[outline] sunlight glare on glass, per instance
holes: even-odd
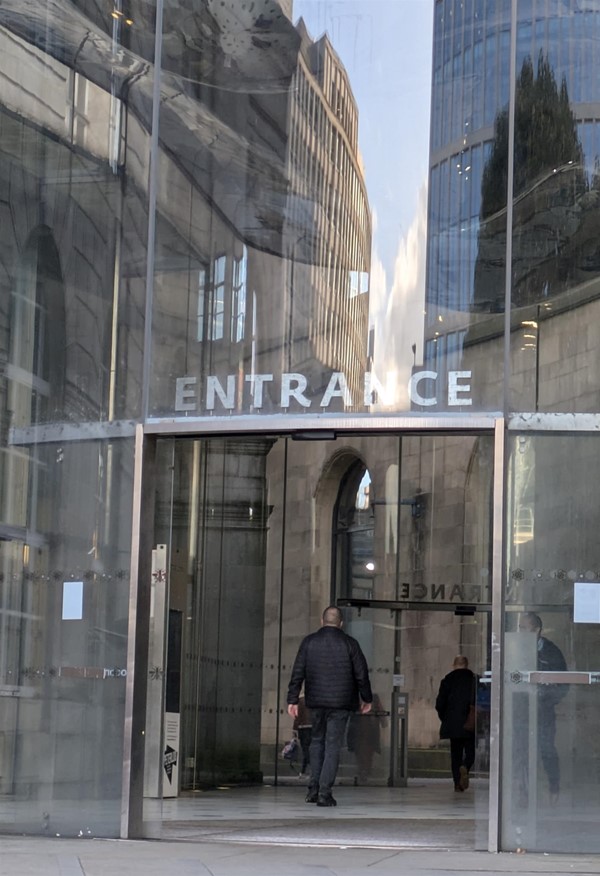
[[[355,507],[360,510],[365,510],[369,508],[370,502],[370,490],[371,478],[368,470],[366,470],[357,491]]]

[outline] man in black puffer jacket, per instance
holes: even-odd
[[[313,720],[310,753],[311,776],[306,801],[321,806],[335,806],[336,802],[331,792],[337,773],[341,748],[348,719],[353,712],[369,713],[373,699],[366,660],[358,642],[342,631],[342,614],[336,606],[330,606],[323,613],[320,630],[303,638],[292,671],[287,698],[289,715],[297,717],[300,692],[304,683],[305,704],[311,711]]]

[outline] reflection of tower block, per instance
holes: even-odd
[[[503,796],[503,819],[505,826],[505,842],[520,847],[535,847],[536,812],[537,808],[537,688],[527,682],[529,672],[537,669],[537,637],[533,634],[518,632],[505,634],[505,712],[503,729],[505,786],[511,787],[511,793]]]

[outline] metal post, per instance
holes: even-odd
[[[391,764],[391,773],[389,785],[393,787],[406,787],[408,778],[408,705],[409,695],[396,689],[392,691],[391,714],[391,729],[390,742],[392,751]]]

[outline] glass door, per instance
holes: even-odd
[[[536,851],[600,852],[600,837],[596,828],[600,815],[600,745],[597,729],[600,718],[600,553],[598,547],[598,489],[594,473],[598,465],[598,436],[594,434],[525,434],[511,435],[509,463],[508,572],[506,594],[504,648],[505,653],[502,780],[504,789],[502,813],[502,843],[505,850],[520,848]]]
[[[234,436],[209,440],[173,439],[158,441],[147,692],[145,818],[147,835],[176,837],[211,828],[216,817],[245,833],[259,830],[258,809],[233,817],[235,806],[260,790],[263,812],[300,840],[314,836],[316,814],[303,805],[309,763],[282,757],[283,749],[297,731],[287,711],[287,691],[292,665],[302,638],[319,628],[323,608],[336,603],[344,609],[344,629],[359,641],[369,664],[375,706],[369,715],[353,715],[348,725],[338,775],[340,811],[321,828],[324,842],[356,842],[356,822],[369,818],[376,842],[403,842],[390,834],[389,818],[407,816],[411,807],[428,807],[435,798],[436,827],[430,822],[426,832],[443,846],[482,847],[474,826],[485,817],[485,741],[479,745],[472,789],[460,804],[450,792],[443,801],[435,788],[450,788],[448,743],[440,743],[435,703],[437,688],[456,654],[466,654],[479,675],[488,668],[488,625],[493,437],[486,435],[358,435],[325,440]],[[299,804],[306,821],[298,822]]]
[[[389,608],[345,607],[347,631],[358,639],[369,661],[375,704],[373,716],[356,715],[350,722],[347,743],[340,770],[340,782],[359,786],[382,785],[400,789],[392,799],[399,818],[413,818],[410,808],[415,806],[423,812],[420,827],[441,845],[487,849],[488,827],[491,636],[491,613],[487,610],[471,610],[467,615],[451,606],[431,608],[425,604],[418,608]],[[450,739],[440,739],[440,721],[435,706],[442,679],[454,670],[453,663],[458,655],[465,657],[475,677],[473,691],[476,720],[473,741],[474,760],[469,772],[469,784],[465,794],[456,796],[452,774]],[[408,825],[413,833],[416,826]]]

